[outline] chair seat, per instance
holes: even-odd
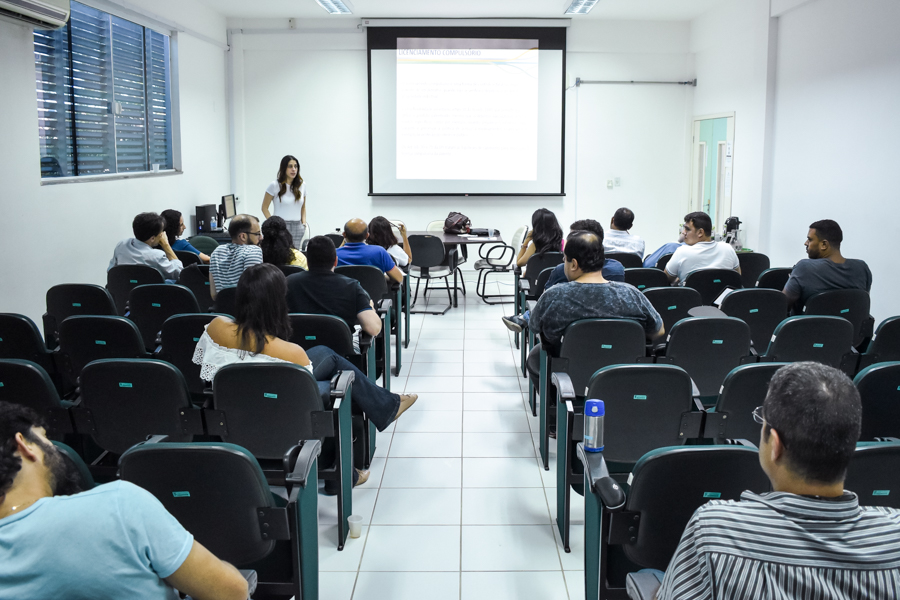
[[[509,261],[500,260],[489,258],[486,259],[480,259],[474,263],[474,267],[476,270],[497,269],[509,270]]]
[[[448,266],[441,265],[441,266],[432,267],[428,268],[427,276],[432,278],[445,277],[451,275],[452,273]],[[410,266],[410,276],[415,277],[422,277],[422,269],[415,266]]]

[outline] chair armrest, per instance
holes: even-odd
[[[239,570],[240,574],[244,577],[247,582],[248,586],[248,598],[252,598],[252,597],[256,590],[258,583],[258,576],[256,570]]]
[[[573,384],[568,374],[563,372],[553,372],[551,375],[551,382],[557,389],[560,401],[574,400],[576,396]]]
[[[377,309],[378,315],[383,315],[391,310],[392,306],[392,299],[386,298],[381,300],[381,302]]]
[[[648,571],[641,571],[633,573],[629,573],[626,578],[626,588],[628,596],[630,600],[654,600],[658,591],[661,586],[661,581],[655,572]]]
[[[609,474],[602,452],[585,452],[582,442],[577,445],[577,455],[584,466],[585,476],[592,491],[600,497],[606,509],[612,512],[617,512],[623,509],[626,501],[625,494],[621,487]]]
[[[692,400],[694,405],[694,409],[698,411],[706,413],[707,411],[699,397],[699,394],[692,394]],[[692,383],[693,385],[693,380]]]
[[[516,254],[515,249],[511,246],[504,244],[491,245],[486,254],[482,254],[482,249],[486,244],[482,244],[479,248],[479,254],[484,260],[492,260],[492,253],[499,249],[499,257],[494,257],[493,260],[504,260],[504,257],[508,249],[510,254],[508,259],[505,259],[505,263],[501,265],[497,265],[495,266],[509,267],[512,263]]]
[[[331,398],[336,400],[345,397],[355,377],[354,371],[341,371],[331,380]],[[337,400],[335,403],[335,408],[339,407]]]
[[[459,256],[459,251],[457,247],[455,247],[447,251],[447,256],[448,266],[450,267],[451,273],[458,267],[459,261],[458,254]]]
[[[700,395],[701,395],[698,387],[692,377],[691,380],[691,394],[693,399],[698,399]],[[702,408],[699,410],[703,410]]]
[[[748,440],[744,439],[727,439],[725,444],[732,445],[737,445],[742,446],[756,450],[758,450],[757,446]]]
[[[293,447],[286,452],[283,458],[283,466],[285,477],[285,482],[289,484],[298,484],[305,488],[316,459],[320,454],[322,445],[319,440],[305,440],[301,443]]]
[[[530,283],[527,279],[521,278],[519,280],[519,290],[525,292],[526,294],[531,291],[530,290],[531,288]]]

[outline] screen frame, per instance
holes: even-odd
[[[370,25],[367,29],[367,77],[368,99],[367,113],[368,117],[368,157],[369,175],[368,197],[507,197],[565,197],[565,179],[566,83],[566,27],[501,27],[495,26],[473,27],[430,27],[422,26],[400,27],[379,27]],[[562,78],[561,85],[560,183],[559,192],[533,193],[394,193],[374,192],[372,110],[372,50],[397,50],[397,38],[405,37],[462,38],[538,39],[541,49],[562,51]]]
[[[236,202],[234,194],[230,194],[222,197],[221,203],[222,209],[223,214],[225,219],[233,218],[236,214]],[[229,201],[230,199],[230,206],[232,214],[228,215]]]

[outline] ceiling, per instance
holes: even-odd
[[[568,3],[563,0],[350,0],[354,7],[354,15],[331,16],[313,0],[200,0],[206,5],[229,18],[294,18],[303,19],[414,18],[564,18],[563,12]],[[592,20],[599,19],[622,20],[683,21],[692,19],[720,4],[725,0],[600,0],[590,14],[573,16],[575,20]]]

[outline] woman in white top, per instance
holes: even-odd
[[[371,220],[368,226],[369,236],[366,240],[367,244],[380,246],[384,248],[393,259],[397,266],[404,267],[408,266],[411,260],[411,252],[407,235],[407,230],[405,225],[401,223],[398,227],[403,241],[403,247],[399,245],[392,229],[392,224],[385,217],[377,216]]]
[[[299,162],[294,156],[288,155],[282,158],[276,180],[269,184],[266,190],[262,206],[262,211],[267,220],[274,214],[284,219],[291,234],[296,243],[300,244],[304,236],[306,228],[306,190],[305,183],[299,173]]]

